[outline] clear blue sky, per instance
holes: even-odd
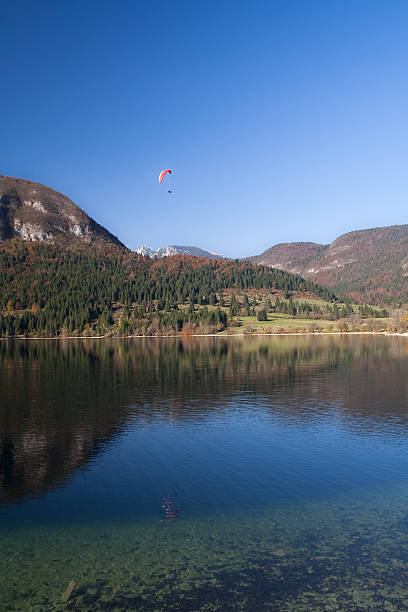
[[[39,181],[66,194],[132,248],[145,243],[155,247],[171,244],[192,244],[234,257],[256,254],[278,242],[308,240],[325,243],[349,230],[408,222],[408,1],[391,0],[263,0],[81,1],[16,0],[2,3],[0,19],[0,126],[0,173]],[[158,172],[172,167],[173,195],[157,182]]]

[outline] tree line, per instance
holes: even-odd
[[[278,297],[275,302],[273,310],[280,313],[287,314],[300,318],[322,319],[329,320],[337,320],[351,316],[355,313],[352,305],[348,303],[338,305],[337,303],[317,304],[304,301],[295,301],[290,298],[287,300],[280,300]],[[389,316],[388,310],[373,307],[369,305],[360,305],[357,309],[358,314],[363,318],[375,317],[378,318],[384,318]]]
[[[214,260],[185,256],[175,256],[163,259],[151,259],[123,250],[107,254],[46,244],[28,244],[11,240],[0,247],[0,336],[53,336],[64,334],[105,334],[114,327],[117,334],[154,333],[164,329],[178,331],[203,327],[208,331],[218,331],[226,326],[229,314],[224,310],[223,290],[268,289],[282,290],[285,295],[295,291],[312,293],[324,300],[335,302],[337,298],[331,290],[284,271],[233,260]]]

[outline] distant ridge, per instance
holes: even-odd
[[[7,177],[0,174],[0,241],[13,238],[19,238],[26,241],[39,242],[48,242],[61,244],[76,243],[90,244],[99,243],[110,244],[126,248],[116,237],[86,214],[83,210],[64,195],[42,184],[19,178]]]
[[[146,245],[144,245],[136,249],[136,253],[153,257],[165,257],[175,255],[190,255],[209,258],[212,259],[224,259],[223,255],[192,246],[188,246],[170,245],[164,248],[152,249]]]
[[[340,236],[330,244],[325,245],[308,242],[282,243],[269,248],[260,255],[247,258],[249,262],[262,264],[299,274],[305,278],[333,288],[336,292],[346,293],[356,300],[377,303],[396,301],[408,302],[408,225],[394,225],[350,232]]]

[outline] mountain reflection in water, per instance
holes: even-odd
[[[60,486],[75,472],[83,467],[131,424],[143,428],[159,422],[203,423],[236,410],[251,398],[262,398],[264,415],[279,419],[281,426],[296,427],[300,418],[304,428],[309,423],[334,417],[356,433],[364,421],[364,435],[376,435],[385,430],[395,438],[407,432],[408,344],[402,338],[319,336],[320,337],[143,339],[123,339],[47,341],[9,341],[0,343],[0,503],[18,502]]]

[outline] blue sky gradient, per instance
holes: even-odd
[[[346,0],[287,0],[125,1],[15,1],[2,4],[0,20],[1,118],[0,173],[39,181],[66,194],[133,249],[145,242],[153,247],[175,244],[195,245],[235,257],[256,254],[278,242],[305,240],[327,243],[345,231],[407,222],[408,162],[408,5],[407,1]],[[165,184],[158,186],[158,173],[166,167],[174,171],[168,182],[175,190],[169,195]]]

